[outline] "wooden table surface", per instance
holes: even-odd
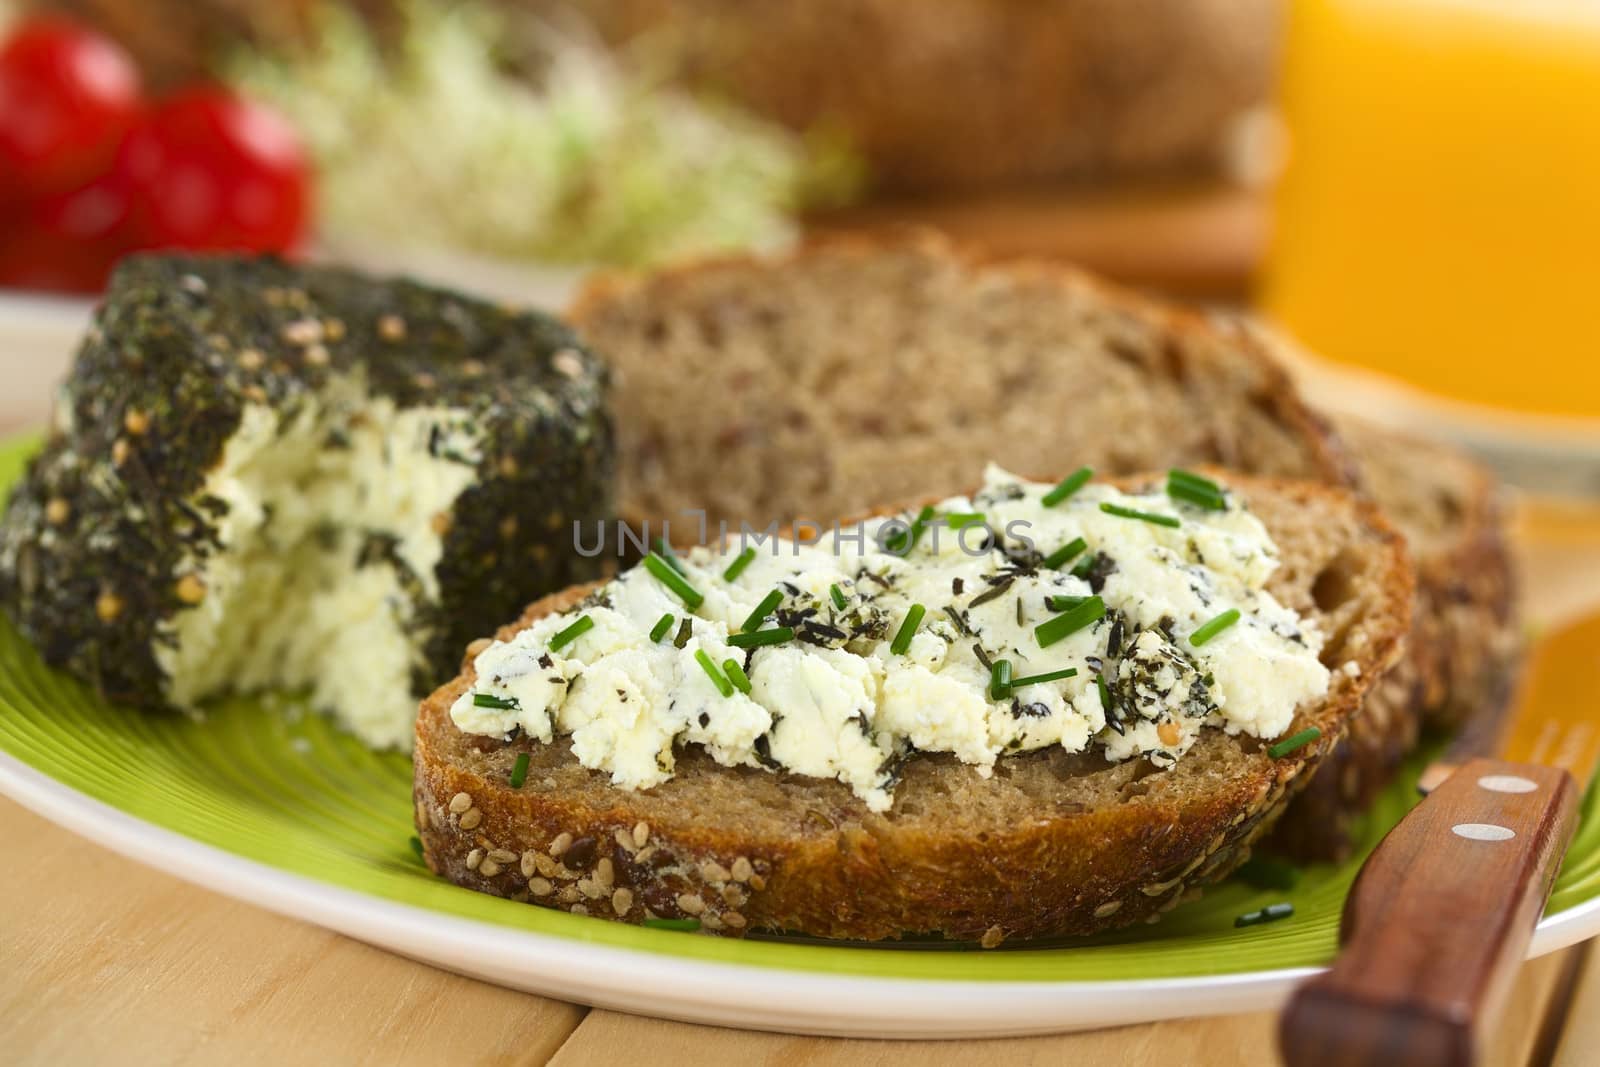
[[[650,1020],[513,992],[441,971],[195,887],[93,845],[0,798],[0,837],[8,861],[0,871],[0,1063],[239,1064],[337,1063],[626,1064],[876,1064],[918,1067],[1002,1057],[1017,1064],[1075,1062],[1143,1065],[1273,1063],[1275,1058],[1272,1014],[1194,1019],[1045,1038],[949,1043],[879,1042],[770,1035]],[[1261,236],[1259,204],[1231,193],[1194,199],[1157,193],[1131,206],[1001,202],[896,211],[869,209],[832,220],[830,226],[855,228],[919,219],[1017,251],[1065,254],[1128,278],[1208,296],[1239,292]],[[1600,956],[1580,945],[1526,965],[1488,1062],[1499,1065],[1592,1063],[1600,1046]],[[1600,608],[1600,506],[1532,504],[1519,512],[1519,543],[1528,617],[1553,622]]]

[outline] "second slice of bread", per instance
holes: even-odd
[[[616,370],[619,500],[628,518],[680,521],[681,511],[703,508],[713,522],[823,521],[977,482],[987,460],[1019,471],[1069,470],[1086,463],[1110,475],[1208,463],[1245,472],[1351,485],[1354,473],[1334,435],[1301,401],[1285,373],[1250,330],[1142,298],[1065,267],[1040,263],[983,263],[928,237],[895,243],[833,241],[778,259],[740,257],[637,277],[614,277],[593,283],[571,312],[580,334]]]
[[[472,653],[462,675],[424,701],[416,728],[415,795],[417,824],[430,868],[460,885],[514,899],[620,920],[691,916],[716,933],[782,930],[833,938],[879,939],[923,932],[993,944],[1003,938],[1086,933],[1150,918],[1234,869],[1341,735],[1369,689],[1397,658],[1410,622],[1412,580],[1402,540],[1373,507],[1341,489],[1225,475],[1226,482],[1259,515],[1278,544],[1283,563],[1268,585],[1278,600],[1316,621],[1327,639],[1322,657],[1333,673],[1326,699],[1298,709],[1291,732],[1315,726],[1321,737],[1285,756],[1273,759],[1265,742],[1211,728],[1172,771],[1155,771],[1145,760],[1109,764],[1099,752],[1045,751],[1002,759],[990,779],[946,756],[922,756],[908,761],[891,811],[875,815],[840,782],[719,765],[695,749],[678,753],[676,777],[648,791],[628,791],[578,764],[564,739],[548,745],[463,734],[452,723],[448,709],[474,681]],[[497,636],[504,640],[542,616],[574,606],[590,588],[581,586],[538,602]],[[512,789],[508,778],[521,753],[531,760],[524,786]],[[1142,477],[1123,484],[1144,489],[1155,479]]]
[[[1289,809],[1269,843],[1273,850],[1302,861],[1339,860],[1350,854],[1359,817],[1399,772],[1425,725],[1453,726],[1480,709],[1495,707],[1509,696],[1518,649],[1515,625],[1514,583],[1499,484],[1491,473],[1454,449],[1355,419],[1342,418],[1336,427],[1358,461],[1372,497],[1406,538],[1417,576],[1417,604],[1405,656],[1372,692],[1344,742]]]

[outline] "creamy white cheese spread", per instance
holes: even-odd
[[[1299,705],[1325,694],[1330,674],[1318,659],[1323,639],[1312,623],[1277,602],[1263,587],[1278,563],[1275,543],[1244,502],[1220,489],[1208,507],[1157,491],[1132,496],[1093,481],[1065,495],[991,467],[981,491],[919,512],[829,531],[814,543],[768,538],[656,558],[619,575],[572,611],[547,618],[476,656],[476,682],[450,709],[460,730],[485,735],[569,736],[576,759],[625,788],[648,788],[673,777],[676,745],[698,745],[723,765],[745,765],[843,781],[876,812],[889,809],[901,762],[916,753],[948,753],[988,774],[998,758],[1057,745],[1072,753],[1098,746],[1111,761],[1140,757],[1170,768],[1208,726],[1269,739],[1285,731]]]
[[[390,398],[371,395],[360,373],[332,379],[320,394],[307,396],[288,419],[268,405],[247,404],[238,428],[197,498],[222,501],[227,507],[217,518],[218,551],[187,566],[204,583],[205,599],[176,616],[156,656],[169,678],[168,697],[179,707],[194,708],[221,691],[304,690],[313,706],[332,714],[371,747],[410,749],[416,712],[415,677],[425,666],[418,614],[439,595],[436,571],[444,550],[438,520],[475,481],[478,444],[469,412],[443,407],[398,408]],[[388,547],[382,554],[370,551],[375,538]]]

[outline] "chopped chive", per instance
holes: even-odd
[[[1237,869],[1236,876],[1249,885],[1256,888],[1286,891],[1293,889],[1298,882],[1300,874],[1299,868],[1283,861],[1260,856],[1255,856]]]
[[[1166,489],[1169,497],[1211,510],[1226,510],[1227,506],[1226,498],[1220,486],[1216,483],[1193,473],[1173,468],[1169,473]]]
[[[1102,597],[1095,595],[1087,598],[1081,603],[1064,613],[1035,627],[1036,640],[1041,647],[1047,647],[1090,625],[1105,615],[1106,607]]]
[[[1045,601],[1048,609],[1057,612],[1067,611],[1085,601],[1088,597],[1078,596],[1056,595],[1058,596],[1047,596]]]
[[[1169,491],[1176,488],[1184,488],[1191,492],[1216,497],[1223,496],[1223,491],[1218,484],[1202,477],[1185,472],[1174,470],[1169,472],[1167,487]]]
[[[1139,520],[1166,527],[1177,528],[1182,524],[1178,518],[1126,507],[1108,502],[1102,502],[1099,509],[1104,513],[1124,518]]]
[[[1049,569],[1059,569],[1087,548],[1087,543],[1082,537],[1078,537],[1049,555],[1042,562],[1042,566]]]
[[[423,845],[419,837],[414,835],[409,838],[410,845],[419,860],[425,860]]]
[[[1294,908],[1291,902],[1282,902],[1269,905],[1261,909],[1243,914],[1235,918],[1234,923],[1235,928],[1263,924],[1286,918],[1294,914]]]
[[[742,693],[749,694],[752,688],[750,680],[740,664],[735,658],[728,658],[722,665],[723,670],[732,685]]]
[[[891,553],[902,556],[908,555],[915,546],[928,522],[935,516],[935,509],[930,505],[924,507],[906,529],[896,532],[895,536],[885,546]]]
[[[1237,623],[1241,617],[1238,609],[1228,609],[1209,620],[1196,629],[1189,637],[1189,643],[1194,647],[1201,647],[1222,632]]]
[[[734,690],[733,686],[729,681],[719,670],[704,649],[698,649],[695,654],[695,658],[723,697],[732,697]]]
[[[703,596],[688,583],[672,564],[655,552],[651,552],[643,561],[646,568],[654,577],[680,598],[691,611],[699,607],[703,601]]]
[[[751,648],[786,643],[794,638],[794,630],[789,627],[775,627],[768,629],[732,634],[726,639],[729,645],[739,648]]]
[[[747,547],[728,565],[723,574],[723,579],[730,582],[735,581],[754,559],[757,553],[755,547]]]
[[[986,523],[986,514],[982,512],[951,512],[944,516],[948,528],[952,530],[958,530],[970,525]]]
[[[1069,573],[1074,576],[1083,579],[1087,579],[1093,569],[1095,562],[1099,557],[1099,553],[1095,553],[1083,557],[1079,562],[1072,567]]]
[[[1169,487],[1169,494],[1172,498],[1207,510],[1218,511],[1225,511],[1227,507],[1225,498],[1218,496],[1214,497],[1207,494],[1200,493],[1184,486]]]
[[[1010,688],[1014,690],[1028,685],[1041,684],[1073,677],[1078,674],[1077,668],[1066,668],[1059,670],[1037,675],[1014,678],[1010,683]]]
[[[557,651],[569,644],[594,627],[594,621],[590,616],[584,615],[559,632],[550,640],[548,647],[550,651]]]
[[[646,928],[674,931],[695,932],[699,930],[701,925],[700,920],[692,918],[647,918],[642,921],[641,925]]]
[[[1301,731],[1269,747],[1267,751],[1269,756],[1274,759],[1281,758],[1316,740],[1321,737],[1320,729],[1312,727]]]
[[[1012,679],[1012,666],[1009,660],[1000,659],[993,662],[991,669],[991,678],[989,692],[991,700],[998,701],[1005,698],[1013,684]]]
[[[529,766],[530,758],[529,753],[523,752],[518,755],[509,779],[510,786],[514,789],[520,789],[525,781]]]
[[[473,699],[474,706],[502,710],[520,710],[520,706],[515,698],[506,699],[485,693],[475,693]]]
[[[1223,499],[1224,491],[1218,483],[1195,473],[1175,468],[1169,470],[1168,479],[1169,493],[1174,486],[1183,486],[1196,493]]]
[[[757,630],[761,624],[783,599],[783,593],[779,590],[771,590],[759,603],[741,625],[741,630],[749,632]]]
[[[913,637],[925,614],[926,610],[922,604],[913,604],[907,614],[891,643],[891,652],[898,655],[902,655],[906,653]]]
[[[649,636],[652,643],[658,643],[671,628],[675,621],[675,616],[670,612],[663,615],[651,629]]]
[[[836,607],[841,611],[847,609],[847,600],[845,595],[838,584],[833,584],[830,588],[830,595]]]
[[[1054,507],[1075,493],[1093,477],[1093,469],[1088,466],[1084,466],[1070,474],[1044,496],[1041,500],[1041,504],[1045,507]]]
[[[674,646],[679,649],[683,649],[692,635],[692,620],[686,616],[681,622],[678,631],[673,640]]]
[[[676,555],[670,544],[662,537],[658,536],[653,541],[655,552],[675,571],[681,576],[687,578],[687,572],[682,562]]]

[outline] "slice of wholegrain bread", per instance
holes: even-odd
[[[711,521],[825,520],[979,481],[986,460],[1014,470],[1069,470],[1086,463],[1109,475],[1208,462],[1236,470],[1349,485],[1354,476],[1336,439],[1300,400],[1285,374],[1250,331],[1135,296],[1055,264],[979,262],[930,237],[896,243],[848,241],[820,244],[780,259],[732,258],[639,277],[615,276],[594,281],[572,310],[574,325],[617,374],[612,399],[618,434],[619,501],[626,517],[678,520],[685,509],[705,509]]]
[[[1212,729],[1169,771],[1156,771],[1144,760],[1110,764],[1096,751],[1074,756],[1051,750],[1002,759],[990,779],[946,756],[909,759],[891,811],[875,815],[840,782],[719,765],[696,749],[679,752],[675,778],[647,791],[626,791],[577,763],[564,739],[548,745],[463,734],[450,721],[449,707],[473,682],[474,646],[459,677],[424,701],[417,725],[414,792],[417,824],[430,868],[460,885],[506,897],[626,921],[690,915],[716,933],[739,934],[753,928],[864,940],[927,932],[993,944],[1002,938],[1087,933],[1151,917],[1233,870],[1340,736],[1371,686],[1397,659],[1410,622],[1412,578],[1401,539],[1372,506],[1342,489],[1228,475],[1228,484],[1265,522],[1284,560],[1268,587],[1281,602],[1315,619],[1327,638],[1322,658],[1334,670],[1329,693],[1319,704],[1298,708],[1292,732],[1315,726],[1321,738],[1275,760],[1261,741]],[[593,587],[578,587],[539,601],[498,635],[503,640],[543,615],[572,607]],[[531,758],[524,786],[510,787],[511,768],[523,752]],[[1145,488],[1150,477],[1124,483]]]
[[[1485,703],[1502,699],[1518,648],[1515,624],[1515,579],[1509,553],[1503,488],[1490,471],[1453,448],[1349,418],[1339,421],[1339,429],[1355,455],[1374,499],[1403,533],[1412,549],[1418,580],[1418,610],[1413,644],[1419,688],[1417,703],[1429,725],[1455,726]]]
[[[1357,460],[1372,497],[1406,538],[1417,577],[1417,602],[1406,654],[1375,688],[1344,741],[1286,813],[1270,843],[1273,850],[1303,861],[1341,859],[1351,851],[1354,822],[1399,770],[1424,725],[1454,726],[1480,708],[1492,707],[1508,697],[1518,650],[1514,612],[1515,585],[1507,543],[1501,488],[1491,472],[1446,445],[1407,436],[1358,419],[1344,418],[1336,426]]]

